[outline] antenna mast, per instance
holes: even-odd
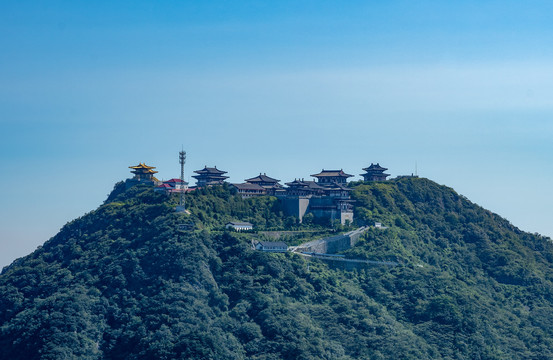
[[[179,153],[179,160],[181,167],[181,172],[180,181],[181,179],[180,206],[183,212],[184,210],[185,212],[185,200],[184,171],[184,167],[186,160],[186,152],[182,149]]]

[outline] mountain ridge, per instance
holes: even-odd
[[[186,197],[190,216],[173,212],[177,201],[141,185],[110,195],[102,206],[62,227],[61,231],[36,251],[4,268],[0,276],[0,358],[13,359],[83,358],[282,359],[423,359],[552,359],[553,311],[553,248],[550,239],[521,231],[504,219],[478,206],[449,188],[422,178],[408,178],[376,183],[350,182],[355,203],[356,226],[382,222],[388,229],[370,229],[354,247],[342,253],[349,257],[374,260],[395,259],[403,265],[391,268],[370,267],[348,273],[317,260],[310,261],[293,254],[268,254],[251,250],[251,240],[263,236],[258,233],[242,234],[223,230],[225,222],[238,219],[252,222],[259,229],[313,229],[329,231],[324,225],[306,222],[300,225],[293,217],[285,216],[275,197],[242,199],[225,186],[200,189]],[[184,220],[193,222],[194,230],[178,230]],[[303,240],[292,236],[284,240],[295,243]]]

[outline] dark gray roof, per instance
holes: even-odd
[[[368,171],[367,173],[361,174],[360,175],[364,177],[368,177],[372,176],[377,177],[382,177],[380,176],[386,177],[391,176],[390,174],[378,172],[372,172]]]
[[[315,181],[309,180],[306,181],[304,180],[295,179],[293,182],[287,183],[286,184],[286,185],[291,186],[299,186],[312,188],[323,189],[325,188],[321,186],[316,183]]]
[[[200,174],[220,175],[227,173],[226,171],[223,171],[216,168],[216,166],[212,168],[207,168],[209,167],[205,166],[204,169],[198,170],[193,172]]]
[[[352,189],[337,183],[333,183],[331,187],[327,188],[322,187],[322,189],[333,190],[351,191],[352,191]]]
[[[247,182],[251,182],[249,183],[256,182],[275,183],[278,183],[280,180],[275,179],[260,173],[258,176],[248,179],[244,180]]]
[[[308,185],[304,183],[306,182],[296,179],[292,182],[286,183],[284,184],[291,187],[304,187]]]
[[[309,189],[312,190],[325,190],[326,188],[317,184],[315,181],[304,181],[304,182]]]
[[[240,184],[231,184],[239,190],[264,190],[266,189],[261,186],[256,184],[246,183],[244,183]]]
[[[388,170],[388,168],[385,168],[379,165],[379,163],[375,164],[371,163],[371,165],[369,167],[365,168],[363,168],[363,170],[368,171],[383,171],[381,172]]]
[[[343,171],[342,169],[338,170],[325,170],[323,169],[320,173],[316,174],[312,174],[311,176],[316,177],[353,177],[353,175],[348,174],[344,172]]]

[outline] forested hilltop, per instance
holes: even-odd
[[[137,185],[126,191],[116,190],[101,207],[65,225],[60,232],[36,251],[4,268],[0,277],[0,359],[466,359],[553,359],[553,246],[549,238],[522,232],[504,219],[476,205],[446,187],[426,179],[408,178],[376,183],[350,183],[355,201],[355,226],[383,223],[388,229],[370,228],[356,245],[344,253],[348,258],[397,261],[400,265],[394,267],[374,266],[352,271],[338,270],[319,260],[310,260],[293,253],[275,254],[251,250],[251,240],[263,239],[263,233],[233,233],[223,229],[227,221],[237,220],[253,222],[256,230],[306,230],[305,238],[347,229],[331,224],[314,224],[308,217],[303,225],[284,215],[276,198],[267,196],[243,199],[225,185],[198,190],[186,196],[190,215],[174,212],[176,200],[154,192],[152,188]],[[302,242],[301,231],[285,239],[290,243]]]

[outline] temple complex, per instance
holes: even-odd
[[[193,176],[197,181],[197,187],[201,187],[213,185],[221,185],[229,177],[224,175],[228,172],[220,170],[216,167],[210,168],[206,167],[205,165],[204,169],[193,171],[198,174]]]
[[[289,215],[294,216],[301,222],[306,213],[311,213],[315,219],[332,222],[339,221],[342,225],[353,222],[353,201],[350,194],[352,190],[347,185],[347,179],[353,176],[341,170],[328,170],[322,169],[320,173],[311,175],[316,181],[300,179],[285,183],[286,187],[282,187],[279,180],[261,173],[257,176],[247,179],[242,184],[231,184],[242,198],[267,195],[276,196],[282,205],[283,210]],[[190,190],[187,183],[180,179],[175,178],[161,182],[153,175],[157,173],[154,166],[149,166],[144,163],[139,163],[138,165],[129,167],[134,176],[126,181],[127,188],[137,183],[156,185],[155,190],[167,193],[183,193]],[[198,187],[223,184],[228,177],[227,172],[213,167],[205,167],[194,172]],[[389,174],[384,173],[388,169],[372,162],[369,167],[362,169],[366,172],[362,175],[365,181],[385,181]]]
[[[375,166],[375,164],[371,163],[372,164],[368,167],[362,169],[367,172],[366,173],[360,175],[364,177],[364,181],[386,181],[386,177],[390,176],[390,174],[387,174],[383,172],[389,169],[380,166],[378,162]]]

